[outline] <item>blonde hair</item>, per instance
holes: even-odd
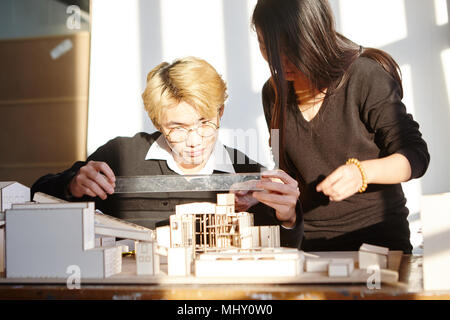
[[[226,92],[227,88],[225,83],[221,77],[213,67],[207,61],[194,57],[186,57],[178,59],[171,63],[164,62],[158,65],[148,73],[146,88],[142,95],[144,106],[151,120],[157,129],[160,129],[160,122],[162,115],[164,109],[179,103],[183,101],[191,105],[204,117],[208,119],[214,117],[223,105],[228,96]]]

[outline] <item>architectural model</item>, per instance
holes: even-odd
[[[280,276],[294,276],[302,272],[304,259],[301,252],[296,249],[280,248],[280,231],[279,226],[254,226],[253,214],[246,212],[235,212],[235,203],[234,194],[229,193],[225,194],[217,194],[217,203],[200,202],[177,205],[175,214],[170,217],[170,225],[156,228],[156,246],[153,250],[159,261],[167,260],[167,274],[171,276],[185,276],[194,275],[199,277],[230,276],[269,276],[276,273]],[[137,273],[141,275],[142,269],[137,259]]]
[[[0,183],[4,212],[0,212],[0,257],[7,257],[0,261],[0,271],[5,271],[7,278],[68,278],[68,267],[78,266],[82,278],[99,279],[112,276],[122,272],[122,254],[134,252],[136,276],[179,277],[195,277],[201,279],[265,279],[269,278],[284,279],[298,279],[304,275],[310,278],[329,279],[333,282],[349,279],[367,277],[364,269],[375,265],[384,270],[388,265],[389,249],[364,243],[354,258],[331,253],[319,256],[292,248],[280,248],[280,226],[254,226],[253,213],[235,211],[234,194],[217,194],[217,203],[197,202],[178,205],[174,214],[170,216],[169,224],[152,230],[96,211],[93,202],[67,202],[38,192],[31,203],[26,196],[30,191],[19,183]],[[394,282],[398,275],[388,274]]]

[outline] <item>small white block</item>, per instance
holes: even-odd
[[[330,263],[329,266],[328,271],[328,275],[331,277],[348,277],[349,275],[348,265],[346,264],[334,263]]]
[[[258,247],[260,247],[260,228],[257,226],[253,226],[249,227],[251,233],[252,241],[252,246],[253,248]]]
[[[240,247],[243,249],[247,249],[252,248],[253,242],[253,237],[251,231],[251,227],[245,227],[240,230]]]
[[[217,205],[223,206],[232,205],[234,206],[235,204],[235,195],[232,193],[223,193],[221,194],[217,194]]]
[[[187,276],[191,274],[191,265],[193,261],[192,247],[179,247],[175,248],[168,248],[168,276]]]
[[[137,275],[152,275],[155,273],[154,266],[153,242],[147,242],[141,241],[136,243],[135,250],[136,248],[136,257]]]
[[[389,249],[385,247],[367,244],[365,243],[363,243],[360,248],[359,251],[370,252],[379,254],[384,255],[388,255],[389,251]]]
[[[261,247],[279,247],[280,245],[280,230],[278,225],[273,225],[269,226],[260,226],[260,238],[261,244],[260,242]]]
[[[193,202],[195,203],[190,203],[178,205],[176,205],[176,215],[193,214],[215,214],[216,210],[216,205],[215,203],[205,202]]]
[[[331,261],[331,259],[321,258],[306,258],[306,264],[305,262],[306,272],[324,272],[328,271],[328,267]]]
[[[235,213],[235,208],[234,204],[232,205],[217,205],[216,208],[216,214],[231,214]]]
[[[121,272],[122,270],[122,253],[121,248],[120,246],[116,246],[114,247],[108,247],[104,249],[104,261],[105,277],[108,277]]]
[[[156,228],[156,232],[157,242],[159,246],[162,246],[168,248],[170,247],[170,232],[171,234],[170,226],[164,226]]]
[[[336,276],[350,276],[354,270],[354,260],[351,258],[341,258],[339,259],[332,259],[329,265],[329,269],[328,269],[330,278],[331,277]],[[342,270],[341,266],[345,266],[345,272],[343,271]]]
[[[101,237],[101,246],[104,247],[112,247],[116,245],[116,238],[114,237]]]
[[[135,244],[137,241],[130,239],[122,239],[124,240],[120,240],[116,241],[116,245],[120,245],[128,247],[128,251],[125,252],[135,251]]]
[[[387,267],[387,257],[388,256],[375,253],[362,251],[359,251],[358,254],[359,263],[359,267],[360,269],[364,269],[368,268],[372,266],[377,266],[381,269],[386,269]]]

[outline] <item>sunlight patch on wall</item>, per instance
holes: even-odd
[[[199,0],[193,1],[163,0],[161,4],[162,54],[164,61],[170,62],[177,58],[188,56],[195,56],[203,59],[210,63],[226,81],[226,58],[223,9],[222,0]]]
[[[368,0],[340,0],[339,6],[340,10],[341,31],[347,37],[359,44],[370,47],[381,47],[407,37],[406,13],[404,0],[380,0],[376,1]]]
[[[435,16],[436,21],[436,25],[440,26],[448,23],[448,13],[447,0],[434,0]]]
[[[445,78],[446,88],[448,98],[449,106],[450,104],[450,48],[446,49],[441,52],[441,58],[444,74]]]
[[[88,131],[87,151],[88,155],[109,140],[119,135],[130,136],[142,130],[141,126],[142,122],[141,77],[140,38],[138,0],[127,1],[125,6],[122,0],[99,1],[92,1],[91,47],[89,96]]]
[[[402,100],[405,105],[407,109],[407,112],[413,115],[414,118],[415,114],[415,107],[414,100],[413,87],[413,83],[411,65],[409,64],[405,64],[400,66],[402,73],[403,96],[403,100]]]
[[[256,33],[251,27],[251,19],[257,0],[247,0],[247,7],[249,26],[248,30],[250,56],[251,64],[250,68],[251,70],[251,74],[252,90],[255,92],[260,92],[265,82],[270,76],[270,71],[267,63],[262,56],[260,52],[259,46]]]

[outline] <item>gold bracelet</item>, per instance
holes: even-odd
[[[349,158],[346,163],[347,164],[352,164],[356,165],[360,172],[362,177],[362,185],[358,192],[361,193],[365,192],[367,188],[367,177],[363,169],[359,160],[355,158]]]

